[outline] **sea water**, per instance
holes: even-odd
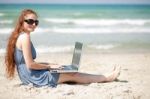
[[[8,38],[14,28],[16,22],[19,15],[22,10],[28,8],[33,10],[37,12],[39,21],[39,25],[34,32],[31,33],[31,37],[34,45],[38,53],[48,53],[46,52],[57,53],[72,52],[74,45],[75,41],[84,42],[84,50],[91,52],[150,52],[150,5],[84,5],[80,4],[76,5],[56,4],[0,4],[0,53],[5,53]]]

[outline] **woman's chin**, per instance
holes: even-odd
[[[34,32],[34,29],[31,29],[28,31],[33,32]]]

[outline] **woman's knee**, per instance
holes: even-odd
[[[74,78],[75,80],[78,75],[78,73],[62,73],[64,74],[60,74],[59,78],[58,83],[61,83],[69,81],[74,81]]]
[[[64,76],[62,77],[64,77],[69,80],[73,80],[80,76],[80,74],[78,73],[66,73],[62,75]]]
[[[69,75],[72,77],[80,76],[79,75],[78,71],[77,73],[70,73]]]

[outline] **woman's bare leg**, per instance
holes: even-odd
[[[70,80],[70,82],[74,82],[82,84],[86,84],[100,82],[98,83],[103,82],[107,82],[114,81],[119,75],[120,71],[120,67],[117,69],[115,68],[112,73],[108,74],[107,76],[101,75],[97,75],[82,73],[66,73],[60,74],[60,76],[58,82],[59,83],[69,82]]]

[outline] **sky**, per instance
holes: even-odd
[[[150,0],[0,0],[0,3],[33,3],[44,4],[42,3],[49,4],[150,4]]]

